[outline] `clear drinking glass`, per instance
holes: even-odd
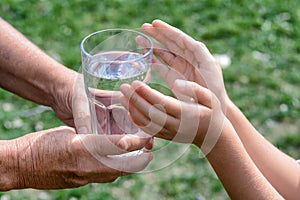
[[[135,134],[141,131],[129,118],[127,110],[119,103],[119,97],[122,95],[119,89],[121,84],[126,83],[130,84],[135,80],[139,80],[148,83],[150,80],[150,73],[152,58],[153,44],[150,38],[146,35],[138,31],[125,29],[108,29],[93,33],[84,38],[81,43],[82,65],[85,88],[89,102],[90,108],[92,131],[96,134]],[[137,41],[138,36],[143,42],[143,46],[139,45]]]

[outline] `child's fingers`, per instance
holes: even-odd
[[[175,91],[183,96],[185,96],[193,98],[196,101],[194,102],[209,107],[207,108],[212,108],[211,102],[212,100],[212,93],[206,88],[205,88],[194,82],[182,80],[179,79],[175,81],[173,90]]]
[[[148,101],[144,96],[141,96],[135,92],[135,88],[125,84],[120,87],[121,91],[128,100],[129,102],[129,111],[137,117],[138,112],[151,119],[154,123],[167,128],[170,127],[174,127],[177,121],[177,119],[172,116],[169,115],[165,110],[166,108],[162,105],[164,104],[152,104],[154,103]],[[159,98],[163,97],[165,96],[159,93],[160,97]],[[141,86],[139,87],[145,86],[144,84],[140,82]],[[150,89],[152,90],[149,91],[153,93],[154,90]]]

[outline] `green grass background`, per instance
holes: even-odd
[[[124,28],[138,28],[144,23],[159,18],[177,27],[197,39],[205,42],[212,53],[229,55],[232,60],[231,66],[223,70],[226,87],[230,96],[262,134],[283,151],[296,158],[300,158],[300,132],[299,128],[300,116],[300,55],[300,2],[296,0],[188,0],[184,1],[174,0],[103,0],[99,1],[93,0],[0,0],[0,15],[14,26],[47,53],[67,66],[77,71],[80,65],[80,55],[79,44],[83,37],[92,32],[102,29],[119,27]],[[186,153],[169,166],[151,173],[138,174],[120,178],[116,182],[108,184],[92,184],[76,189],[45,191],[29,189],[25,190],[0,193],[0,200],[9,199],[68,199],[72,200],[123,199],[228,199],[227,195],[210,166],[195,147],[191,146]],[[51,110],[40,112],[42,108],[5,91],[0,88],[0,139],[7,139],[15,138],[28,133],[61,125]],[[175,145],[169,154],[178,154],[180,147]]]

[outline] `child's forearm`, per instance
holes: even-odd
[[[242,143],[230,123],[224,125],[222,134],[220,136],[218,141],[212,150],[207,156],[207,158],[214,169],[229,195],[233,199],[283,199],[280,195],[267,180],[255,165],[247,153]]]
[[[299,198],[300,194],[300,167],[295,160],[290,157],[282,152],[273,145],[262,136],[251,124],[246,118],[240,110],[231,102],[230,102],[226,113],[227,117],[230,121],[238,135],[244,146],[247,152],[255,164],[263,174],[273,186],[275,188],[287,199],[295,199]]]

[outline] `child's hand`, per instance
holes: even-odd
[[[222,71],[219,65],[203,43],[195,40],[183,32],[176,28],[171,26],[164,22],[159,20],[154,20],[151,25],[147,23],[143,24],[142,29],[144,32],[160,42],[155,44],[154,52],[157,56],[161,57],[163,61],[174,70],[169,70],[169,67],[164,64],[158,59],[154,57],[154,67],[168,84],[171,89],[176,79],[182,79],[192,81],[212,91],[216,95],[223,106],[225,105],[227,96],[223,81]],[[138,41],[143,45],[143,40]]]
[[[131,86],[127,84],[122,85],[120,89],[124,96],[120,99],[122,104],[129,112],[132,120],[146,132],[157,137],[181,143],[192,143],[198,146],[206,154],[211,150],[217,141],[223,127],[223,123],[226,119],[222,112],[220,103],[214,94],[207,89],[193,82],[180,80],[176,80],[173,88],[173,92],[176,93],[179,100],[162,94],[139,81],[134,81]]]

